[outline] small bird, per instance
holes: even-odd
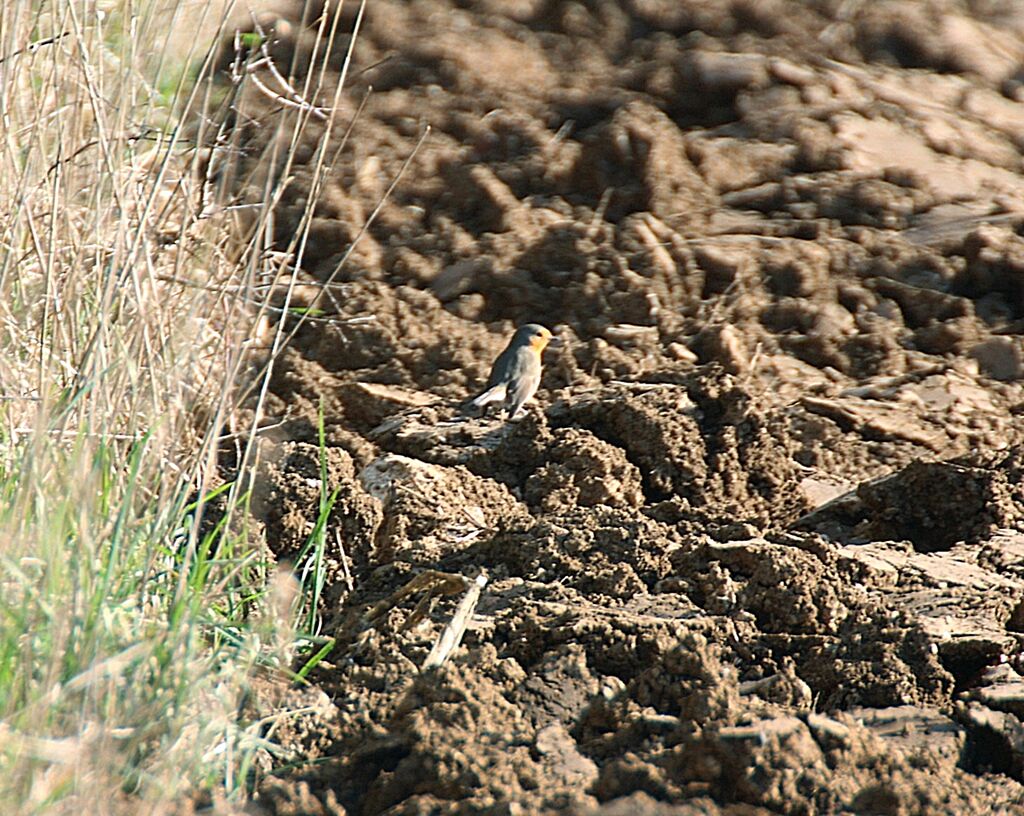
[[[470,402],[473,407],[486,409],[489,404],[502,402],[510,420],[517,418],[526,404],[535,394],[539,386],[542,367],[542,353],[554,336],[548,329],[538,324],[530,323],[519,327],[504,350],[495,360],[485,390]]]

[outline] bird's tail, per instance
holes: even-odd
[[[499,384],[486,390],[476,397],[472,399],[468,404],[475,408],[481,408],[493,403],[504,400],[505,394],[505,389],[503,385]]]

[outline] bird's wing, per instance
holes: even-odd
[[[514,364],[514,359],[516,354],[516,350],[506,347],[495,360],[492,366],[487,383],[486,388],[491,389],[495,387],[506,383],[510,369]]]
[[[518,416],[526,402],[532,398],[539,387],[541,370],[540,362],[531,352],[530,356],[518,360],[505,395],[505,403],[510,419]]]

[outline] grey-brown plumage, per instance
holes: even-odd
[[[521,326],[515,333],[507,346],[494,362],[485,390],[471,401],[472,407],[483,408],[494,403],[502,403],[510,419],[518,417],[527,402],[535,395],[540,383],[542,365],[541,354],[552,338],[552,333],[542,325],[532,323]]]

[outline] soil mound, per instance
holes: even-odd
[[[604,2],[371,0],[332,120],[308,119],[291,167],[280,158],[300,111],[250,85],[234,102],[235,201],[255,201],[284,176],[273,240],[294,270],[289,305],[307,315],[274,368],[264,418],[276,436],[265,444],[252,502],[271,552],[294,559],[333,491],[323,625],[337,646],[309,678],[331,705],[279,737],[294,762],[258,789],[267,812],[355,814],[759,814],[1024,812],[1024,567],[1024,512],[1019,445],[1024,441],[1024,10],[1014,2],[839,3],[733,0]],[[529,320],[555,328],[563,344],[549,352],[536,405],[514,424],[465,412],[514,325]],[[319,106],[332,106],[356,16],[347,10],[329,53],[317,35],[321,9],[284,6],[259,16],[274,63],[302,72],[327,60]],[[488,577],[462,645],[443,667],[420,671],[470,583]],[[302,216],[315,187],[320,200],[311,221]]]

